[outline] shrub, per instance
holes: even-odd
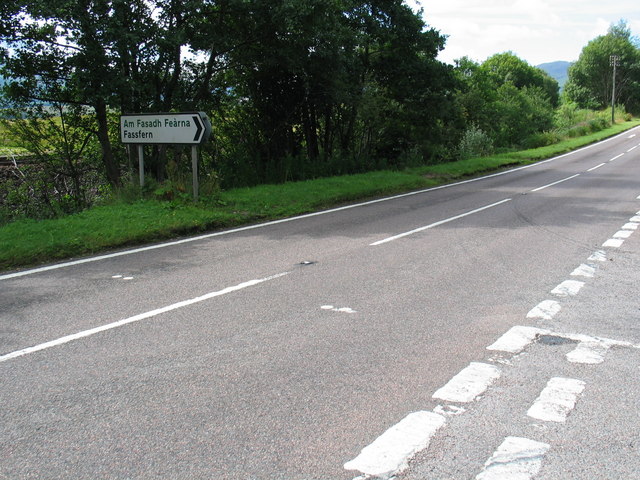
[[[492,139],[476,125],[472,123],[463,134],[458,147],[458,154],[461,159],[465,159],[486,156],[493,153],[494,148]]]

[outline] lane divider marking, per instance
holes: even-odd
[[[529,191],[531,192],[537,192],[542,190],[562,183],[573,179],[580,176],[582,174],[576,174],[574,175],[566,178],[537,188],[532,190]]]
[[[476,476],[476,480],[504,480],[509,479],[528,480],[534,477],[540,470],[544,456],[550,448],[549,444],[520,437],[506,437],[504,441],[487,461],[482,472]]]
[[[57,339],[36,345],[16,351],[0,356],[0,363],[12,359],[61,345],[106,331],[121,327],[136,322],[147,319],[210,299],[250,287],[288,275],[291,272],[286,272],[260,279],[253,280],[245,282],[197,297],[176,303],[104,325],[69,335],[64,336]]]
[[[473,362],[452,378],[448,383],[433,394],[432,398],[451,402],[464,403],[472,402],[475,398],[484,393],[493,382],[500,377],[501,372],[499,368],[493,365],[483,363]]]
[[[584,390],[586,383],[580,380],[560,377],[554,377],[549,380],[547,384],[533,404],[528,410],[527,415],[538,420],[564,423],[570,413],[574,408],[577,402],[579,396]]]
[[[596,170],[601,167],[606,165],[606,163],[602,163],[598,165],[591,168],[587,170],[587,172],[591,172]]]
[[[628,150],[627,149],[627,153],[628,153],[636,149],[638,147],[637,145],[632,147]]]
[[[416,229],[390,237],[384,239],[370,244],[370,246],[376,246],[393,241],[411,235],[460,219],[483,211],[506,203],[513,199],[509,198],[504,200],[458,215]]]
[[[586,283],[580,281],[574,280],[566,280],[560,284],[551,291],[551,294],[560,297],[574,296],[578,294],[581,289]]]
[[[388,478],[404,470],[408,465],[408,461],[418,452],[428,447],[432,437],[446,422],[444,416],[428,411],[418,411],[410,414],[385,432],[372,443],[363,449],[357,457],[343,465],[346,470],[354,470],[362,472],[366,477],[372,476],[384,478]]]
[[[534,318],[546,320],[552,320],[555,315],[561,310],[561,305],[557,301],[551,300],[545,300],[528,312],[525,318]]]
[[[612,162],[621,157],[625,155],[625,153],[622,153],[618,155],[609,160],[609,162]]]
[[[589,264],[582,264],[574,270],[570,275],[573,276],[579,276],[589,278],[594,278],[596,271],[596,266]]]

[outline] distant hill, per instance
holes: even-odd
[[[537,67],[544,71],[548,74],[553,78],[557,80],[562,90],[568,78],[568,70],[572,62],[562,61],[556,61],[538,65]]]

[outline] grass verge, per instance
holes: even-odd
[[[633,120],[587,136],[572,139],[542,148],[436,165],[419,167],[400,172],[384,171],[276,185],[267,185],[223,192],[214,202],[186,203],[173,203],[148,200],[95,207],[82,213],[54,220],[21,220],[0,227],[0,270],[6,270],[119,248],[173,238],[179,236],[302,214],[354,201],[434,186],[499,170],[508,167],[528,164],[558,155],[598,141],[639,125],[640,120]]]

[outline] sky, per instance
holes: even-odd
[[[433,0],[405,0],[413,8],[424,8],[424,22],[448,37],[445,49],[437,58],[450,64],[456,59],[467,56],[480,63],[496,53],[511,51],[532,65],[556,61],[576,61],[583,47],[591,40],[606,33],[611,23],[616,24],[623,18],[634,36],[640,36],[640,0]]]

